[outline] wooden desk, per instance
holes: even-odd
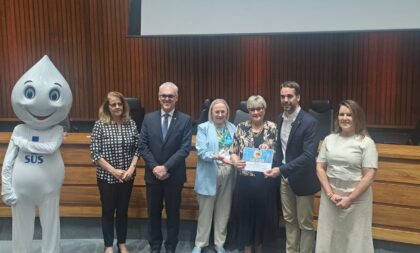
[[[91,160],[89,147],[90,143],[90,133],[71,133],[65,137],[61,147],[61,151],[65,165],[65,177],[61,193],[60,210],[61,216],[66,217],[101,217],[101,208],[98,188],[96,182],[96,167],[92,164]],[[198,206],[193,188],[194,186],[196,159],[196,152],[191,152],[187,160],[187,181],[184,188],[181,209],[181,215],[182,219],[196,219],[198,212]],[[147,218],[147,210],[146,195],[144,177],[144,161],[142,160],[138,163],[137,175],[135,181],[129,208],[129,217],[136,217]],[[0,132],[0,165],[3,164],[4,157],[10,138],[11,133]],[[7,217],[11,216],[11,209],[0,202],[0,217]]]
[[[416,244],[420,244],[420,146],[412,146],[377,144],[379,155],[379,168],[376,180],[373,186],[374,193],[373,216],[373,236],[378,239]],[[61,150],[66,167],[66,173],[61,196],[61,217],[100,217],[101,213],[99,195],[96,183],[95,167],[91,164],[89,146],[90,142],[89,133],[70,133],[64,140]],[[187,160],[187,180],[183,192],[181,208],[181,219],[193,220],[197,219],[198,207],[194,190],[195,169],[197,157],[196,152],[191,152]],[[145,186],[143,177],[144,173],[144,162],[140,161],[137,171],[137,175],[129,208],[129,217],[147,218]],[[2,165],[5,152],[10,139],[10,133],[0,133],[0,165]],[[0,203],[0,216],[5,217],[11,216],[10,208]],[[315,202],[315,214],[318,215],[319,203],[319,194]]]

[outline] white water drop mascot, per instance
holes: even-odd
[[[46,55],[23,75],[14,86],[11,97],[12,105],[15,114],[26,124],[21,124],[15,127],[4,159],[2,174],[2,190],[1,194],[4,202],[12,207],[13,224],[12,229],[12,247],[14,253],[30,253],[34,230],[35,211],[38,206],[42,230],[42,253],[56,253],[60,251],[60,230],[59,207],[60,191],[64,176],[64,165],[59,148],[63,139],[63,127],[57,124],[65,119],[70,110],[72,103],[72,94],[68,83]]]

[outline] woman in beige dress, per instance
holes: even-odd
[[[374,180],[378,164],[378,157],[374,141],[367,134],[365,117],[361,108],[355,101],[345,100],[340,103],[338,115],[336,122],[336,132],[326,137],[322,145],[317,161],[317,173],[322,186],[316,247],[316,253],[374,253],[372,235],[372,194],[371,185]]]

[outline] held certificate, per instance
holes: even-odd
[[[243,151],[243,155],[242,159],[246,162],[245,170],[250,171],[263,172],[267,170],[271,169],[273,160],[274,150],[272,149],[262,149],[245,147]]]

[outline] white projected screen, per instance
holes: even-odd
[[[320,32],[353,31],[394,30],[420,29],[420,0],[142,0],[141,7],[141,35],[147,36],[162,35],[201,35],[224,34],[250,34],[273,33]]]

